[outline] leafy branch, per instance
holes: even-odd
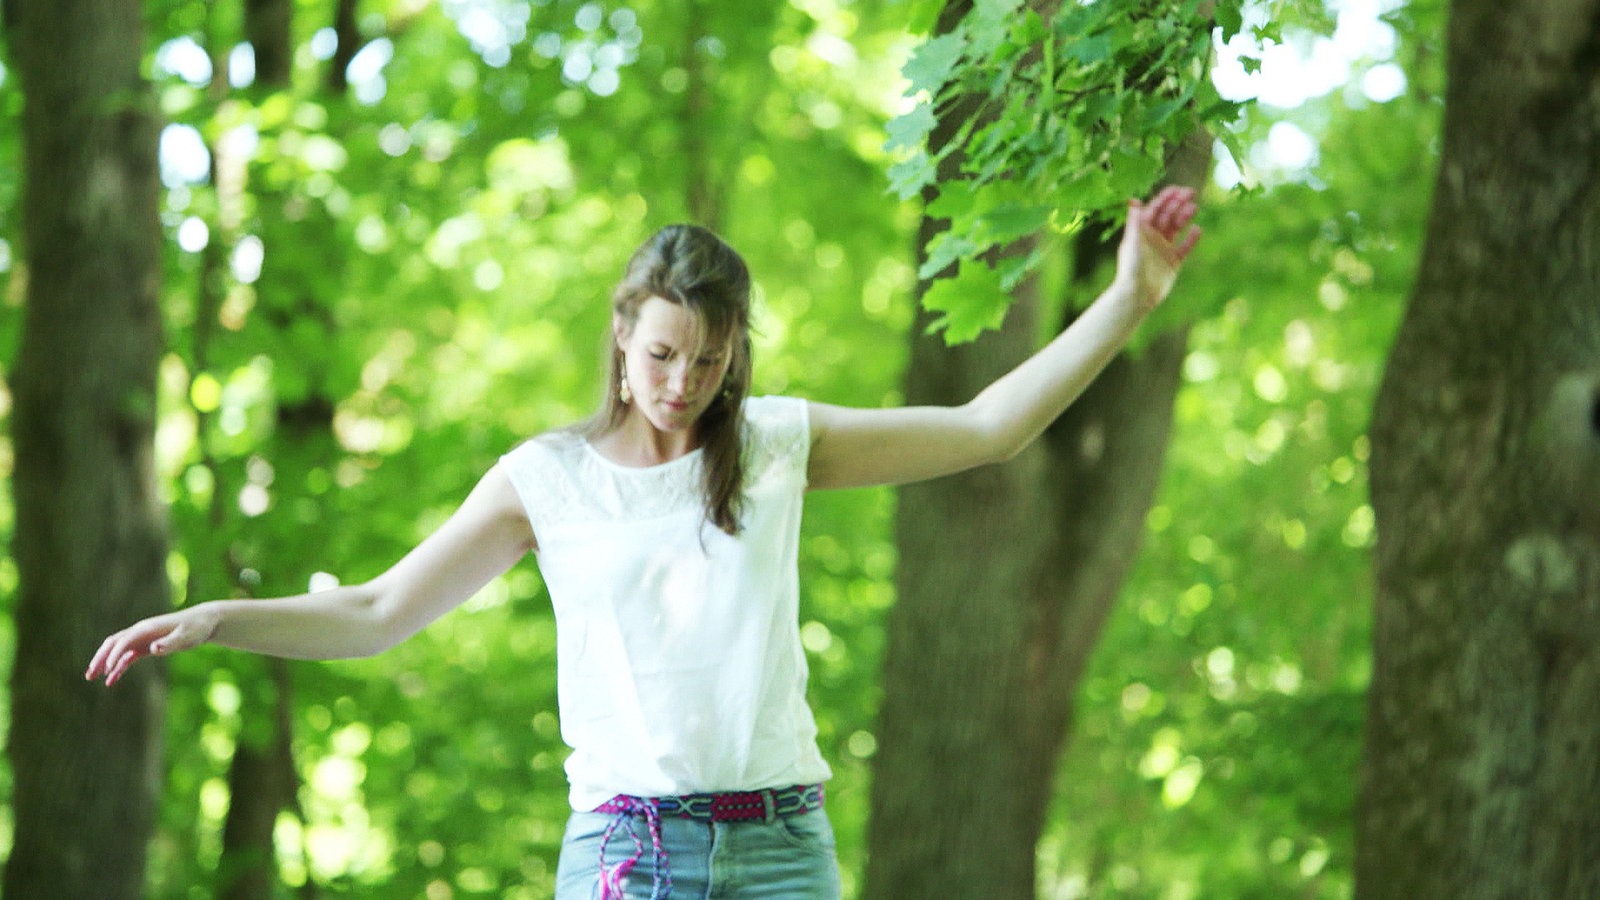
[[[1163,173],[1166,149],[1196,129],[1232,122],[1243,105],[1220,98],[1208,77],[1213,27],[1220,27],[1224,41],[1241,28],[1240,0],[1118,3],[1068,1],[1047,17],[1019,0],[975,0],[971,9],[952,29],[925,41],[902,68],[918,104],[889,123],[887,148],[905,154],[890,170],[891,190],[905,200],[920,194],[928,200],[927,214],[948,221],[948,227],[929,240],[918,277],[931,280],[923,305],[941,315],[932,325],[951,343],[964,342],[999,324],[1010,302],[1006,293],[1041,263],[1042,251],[1009,256],[994,252],[1040,232],[1070,233],[1091,219],[1119,216],[1127,198],[1147,193]]]

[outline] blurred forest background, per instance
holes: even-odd
[[[296,0],[292,3],[148,0],[141,65],[160,111],[161,329],[153,458],[170,532],[165,566],[173,602],[282,594],[374,576],[442,521],[483,471],[522,438],[582,417],[596,406],[607,295],[630,250],[658,225],[691,218],[714,226],[748,257],[758,284],[756,390],[866,406],[900,403],[918,322],[920,203],[891,192],[888,122],[913,110],[902,68],[926,40],[939,4],[868,0],[624,2],[620,0]],[[1035,877],[1038,897],[1345,897],[1354,891],[1355,795],[1372,641],[1374,514],[1367,492],[1368,425],[1386,355],[1414,277],[1439,149],[1445,25],[1436,0],[1281,0],[1246,4],[1208,72],[1221,98],[1242,103],[1202,173],[1205,236],[1162,326],[1183,323],[1169,445],[1129,568],[1070,700],[1070,741],[1053,765]],[[547,896],[567,808],[554,696],[553,620],[532,560],[406,644],[375,659],[318,664],[271,662],[209,647],[166,662],[165,749],[145,882],[150,898],[215,897],[266,871],[264,893],[438,898]],[[812,496],[802,538],[803,629],[847,896],[863,891],[889,611],[896,601],[895,492],[876,490]],[[23,322],[21,89],[8,45],[0,75],[0,370],[11,373]],[[1059,227],[1044,237],[1038,272],[1048,324],[1075,301],[1072,236]],[[20,573],[0,557],[0,603],[13,604]],[[0,617],[0,659],[9,664],[17,641],[11,616]],[[0,543],[15,531],[10,493],[0,499]],[[0,435],[0,474],[12,476],[12,442]],[[971,546],[957,541],[944,552],[974,568]],[[12,394],[0,385],[0,424],[13,415]]]

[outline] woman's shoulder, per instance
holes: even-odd
[[[553,524],[571,521],[588,521],[604,518],[606,511],[597,505],[596,479],[605,479],[605,468],[594,463],[594,454],[587,449],[586,432],[580,427],[572,426],[541,433],[520,443],[500,458],[499,466],[512,483],[522,501],[536,532]]]
[[[798,467],[803,470],[810,446],[808,403],[801,398],[775,395],[750,397],[744,405],[744,437],[748,463],[753,473],[760,473],[777,464],[785,468]]]
[[[579,464],[583,454],[585,439],[583,433],[574,426],[544,432],[522,441],[500,457],[500,465],[513,479],[548,478],[552,473],[571,468]]]
[[[504,454],[503,459],[518,455],[559,454],[576,452],[582,449],[585,438],[584,434],[578,426],[566,426],[537,434],[525,439]]]
[[[782,395],[761,395],[749,397],[745,402],[743,412],[747,424],[760,428],[791,428],[805,426],[808,416],[808,402],[801,398]]]

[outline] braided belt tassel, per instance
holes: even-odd
[[[607,804],[605,810],[615,814],[602,837],[599,858],[601,900],[624,900],[624,889],[626,878],[642,858],[644,851],[643,844],[630,825],[628,832],[635,846],[634,855],[608,868],[605,859],[606,849],[617,828],[633,815],[642,816],[646,821],[655,864],[651,900],[661,900],[670,896],[671,882],[667,851],[663,847],[660,813],[656,803],[650,800],[632,797],[619,797]]]

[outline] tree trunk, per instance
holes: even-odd
[[[22,336],[12,376],[16,528],[13,547],[19,572],[9,752],[14,774],[14,843],[3,874],[5,896],[135,898],[143,894],[145,861],[159,787],[165,675],[159,665],[138,666],[114,691],[85,683],[81,673],[104,634],[169,607],[164,516],[156,491],[152,456],[157,365],[163,347],[158,304],[159,243],[156,115],[140,66],[144,43],[141,5],[133,0],[19,0],[6,4],[10,39],[25,98],[23,224],[28,285]]]
[[[219,863],[218,896],[228,900],[254,900],[273,897],[280,882],[274,837],[278,814],[282,809],[299,809],[296,797],[299,785],[291,742],[292,710],[286,661],[277,659],[266,661],[261,677],[250,693],[262,694],[244,704],[250,715],[236,741],[228,776],[231,799],[222,836],[224,851]]]
[[[1456,0],[1450,22],[1448,82],[1441,164],[1417,283],[1390,357],[1372,420],[1371,492],[1378,523],[1375,643],[1357,834],[1357,894],[1364,897],[1600,897],[1600,616],[1600,251],[1600,1]]]
[[[285,0],[244,0],[244,27],[246,40],[251,44],[254,55],[256,82],[261,85],[282,88],[288,87],[291,81],[293,60],[293,46],[291,29],[293,5]]]
[[[896,521],[898,603],[890,612],[869,834],[869,861],[864,896],[875,898],[1021,898],[1035,895],[1035,848],[1045,817],[1079,679],[1139,545],[1163,461],[1187,335],[1182,329],[1152,338],[1138,355],[1120,355],[1036,445],[1009,463],[902,489]],[[1018,286],[1003,330],[954,349],[915,326],[906,394],[908,404],[961,404],[1036,350],[1038,285],[1030,280]],[[1074,290],[1082,295],[1097,290],[1116,247],[1093,234],[1078,242]],[[1209,170],[1209,141],[1197,137],[1175,150],[1167,166],[1174,182],[1200,186]],[[945,224],[924,218],[919,247]],[[945,8],[946,25],[962,13],[953,2]],[[949,136],[943,124],[933,135],[935,147]]]
[[[299,811],[298,795],[299,781],[293,749],[293,695],[289,663],[277,659],[241,661],[242,685],[241,722],[228,772],[229,806],[222,833],[222,853],[218,863],[218,896],[227,900],[265,900],[277,894],[280,880],[275,833],[278,817],[283,810]],[[245,30],[257,56],[256,90],[264,93],[292,88],[292,0],[246,0]],[[287,453],[299,453],[302,443],[331,444],[332,401],[310,396],[302,405],[312,413],[308,419],[280,408],[278,442],[288,443]],[[230,192],[242,193],[249,161],[214,152],[214,160],[228,160],[229,169],[216,171],[220,209],[239,207],[224,185],[237,182]],[[354,39],[347,29],[354,19],[351,5],[341,1],[334,12],[341,44],[326,83],[344,88],[343,80],[334,81],[331,73],[354,52],[343,44]],[[289,576],[261,585],[269,595],[297,593],[305,589],[299,566],[259,566],[268,572],[288,568]],[[271,244],[267,269],[256,288],[264,294],[263,304],[270,307],[275,261],[292,255]],[[232,581],[247,594],[252,593],[240,577],[249,563],[238,559],[231,548],[222,561]],[[232,239],[238,223],[221,222],[217,237]],[[264,196],[257,205],[273,216],[279,204]],[[282,463],[274,445],[263,448],[264,457]],[[301,895],[313,896],[316,883],[309,876]],[[286,228],[262,227],[263,236],[289,232]],[[290,504],[285,492],[278,489],[278,510]],[[197,334],[212,327],[212,322],[197,324]],[[286,323],[275,321],[265,327],[286,328]],[[226,483],[218,472],[217,484]]]
[[[333,27],[337,40],[337,46],[326,71],[324,82],[329,93],[338,96],[344,96],[348,89],[348,67],[361,46],[361,37],[357,18],[358,0],[337,0]]]
[[[682,61],[687,80],[681,115],[685,172],[685,193],[690,220],[715,231],[721,227],[726,179],[721,178],[709,148],[712,143],[706,135],[714,125],[711,112],[714,89],[711,67],[703,42],[707,35],[705,24],[708,13],[702,0],[687,0],[683,5],[684,19]]]

